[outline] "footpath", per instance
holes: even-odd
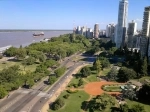
[[[46,103],[43,107],[41,112],[48,112],[49,108],[49,105],[50,103],[55,101],[61,93],[63,91],[64,91],[69,82],[72,80],[73,76],[71,75],[69,75],[69,76],[66,80],[61,86],[55,93],[56,94],[52,96]],[[85,64],[80,66],[79,66],[75,69],[74,70],[71,74],[75,74],[83,67],[88,65],[90,64]]]

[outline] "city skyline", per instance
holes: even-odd
[[[93,29],[94,29],[94,25],[95,23],[99,23],[100,27],[100,29],[106,29],[106,25],[110,24],[111,23],[117,23],[118,15],[118,4],[120,0],[104,0],[98,1],[100,0],[88,1],[84,0],[80,1],[79,0],[73,1],[66,0],[64,1],[60,1],[56,0],[46,1],[48,0],[43,1],[31,0],[33,1],[25,0],[17,0],[13,1],[7,0],[3,0],[1,1],[0,2],[0,9],[1,17],[0,24],[0,29],[68,29],[72,30],[74,26],[85,26],[85,25]],[[145,7],[149,5],[149,0],[139,0],[137,3],[137,0],[129,0],[128,19],[127,23],[132,21],[130,20],[135,20],[137,23],[137,27],[138,29],[142,29],[143,14],[144,8]]]

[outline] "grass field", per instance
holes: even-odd
[[[130,108],[132,105],[138,104],[143,105],[145,109],[146,112],[150,112],[150,105],[143,104],[135,101],[131,101],[127,99],[126,101]]]
[[[146,81],[147,79],[149,84],[150,82],[150,77],[148,75],[147,77],[143,77],[140,79],[138,80],[143,83],[148,82]]]
[[[100,72],[100,76],[106,76],[111,69],[112,68],[105,68],[104,70]]]
[[[19,65],[20,66],[20,70],[23,71],[24,71],[24,67],[19,60],[18,62],[12,61],[3,61],[5,62],[0,62],[0,71],[4,69],[5,68],[7,68],[14,65]],[[29,71],[35,71],[37,64],[33,64],[33,65],[26,66],[25,69],[27,71],[31,70]]]
[[[97,76],[96,78],[96,74],[92,74],[86,78],[85,79],[89,82],[94,82],[98,81]]]
[[[82,102],[87,100],[89,97],[89,95],[83,91],[79,91],[76,93],[70,94],[69,98],[68,99],[64,99],[63,97],[65,94],[69,94],[65,91],[60,95],[60,98],[63,98],[65,102],[64,108],[63,106],[61,109],[60,109],[56,111],[51,110],[48,112],[82,112],[81,107]],[[79,97],[80,96],[82,97]]]

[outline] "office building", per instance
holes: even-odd
[[[116,38],[116,47],[118,48],[122,46],[124,46],[124,45],[126,41],[126,36],[127,38],[126,33],[126,27],[127,21],[128,7],[128,0],[121,0],[119,3],[119,9],[118,16],[117,31],[117,35],[115,36],[118,36],[114,38]]]
[[[140,46],[141,54],[143,57],[148,55],[149,58],[150,54],[150,47],[149,43],[150,45],[149,39],[150,41],[149,37],[150,39],[150,6],[147,7],[146,6],[144,12],[143,17],[143,21],[142,30],[142,34]]]
[[[110,24],[106,26],[106,37],[109,37],[111,41],[112,40],[114,43],[114,39],[115,29],[115,25],[114,24]]]
[[[81,27],[81,34],[85,36],[86,37],[87,37],[86,33],[87,29],[86,26],[82,26],[84,27]]]
[[[93,38],[93,32],[91,28],[88,28],[86,33],[87,35],[86,34],[87,38]]]
[[[94,38],[99,38],[99,24],[97,22],[94,26]]]
[[[77,34],[81,34],[81,27],[79,26],[77,26]]]
[[[129,48],[133,48],[135,46],[133,40],[134,42],[134,38],[136,34],[137,30],[137,24],[133,19],[132,22],[128,23],[128,29],[127,33],[128,37],[128,46]]]

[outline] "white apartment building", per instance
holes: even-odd
[[[120,46],[124,46],[124,44],[126,40],[126,26],[127,22],[128,8],[128,0],[121,0],[119,3],[119,9],[118,16],[117,31],[117,35],[115,36],[118,36],[114,38],[116,38],[116,47],[119,48]]]

